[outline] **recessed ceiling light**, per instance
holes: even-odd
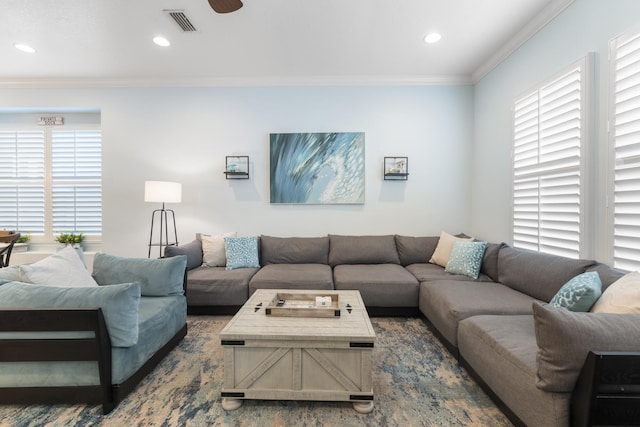
[[[170,46],[170,42],[165,38],[161,36],[157,36],[153,38],[153,42],[159,46],[166,47]]]
[[[14,47],[19,50],[23,52],[30,53],[35,53],[36,51],[34,48],[28,45],[21,43],[14,43]]]
[[[441,39],[441,35],[438,33],[434,33],[431,33],[426,36],[425,35],[424,41],[427,43],[432,44],[437,42]]]

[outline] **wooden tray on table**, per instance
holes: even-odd
[[[339,295],[335,294],[309,293],[277,293],[275,297],[265,309],[265,315],[284,317],[340,317],[340,310]]]

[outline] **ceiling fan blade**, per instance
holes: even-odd
[[[228,13],[236,11],[241,8],[243,4],[241,0],[208,0],[210,5],[215,12],[223,14],[224,13]]]

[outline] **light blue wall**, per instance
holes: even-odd
[[[104,184],[104,252],[146,257],[151,211],[159,206],[143,203],[144,180],[177,181],[183,183],[183,204],[167,206],[175,209],[180,242],[190,241],[196,232],[211,233],[237,231],[240,235],[315,236],[328,234],[382,234],[437,235],[442,229],[457,233],[471,228],[471,156],[473,125],[473,89],[469,86],[430,86],[424,87],[301,87],[239,88],[108,88],[86,89],[0,89],[0,108],[52,108],[76,107],[100,109],[103,134]],[[326,131],[365,131],[366,183],[365,205],[337,206],[269,205],[268,137],[271,132],[321,132]],[[250,155],[251,180],[230,181],[223,179],[225,155]],[[410,177],[406,182],[382,181],[383,156],[408,156]]]
[[[604,199],[607,158],[606,121],[608,73],[607,54],[609,40],[635,25],[640,25],[640,0],[578,0],[475,86],[369,87],[176,88],[0,89],[0,109],[39,108],[46,112],[56,108],[83,108],[101,111],[104,146],[104,251],[125,255],[145,256],[151,211],[157,207],[143,202],[144,180],[175,180],[183,183],[183,203],[171,206],[177,212],[179,241],[190,241],[195,233],[237,231],[242,235],[315,236],[330,233],[353,234],[398,233],[416,235],[436,235],[441,231],[466,232],[491,241],[510,241],[511,153],[511,110],[514,97],[591,51],[596,53],[597,146],[594,171],[597,184],[593,196],[597,229],[594,233],[595,256],[603,260],[606,252]],[[363,131],[366,135],[366,203],[358,206],[280,206],[268,204],[268,135],[272,132],[317,132],[322,131]],[[386,182],[381,179],[383,156],[409,156],[410,176],[408,182]],[[248,181],[226,181],[223,175],[224,155],[250,155],[252,178]]]
[[[500,65],[476,84],[474,94],[474,139],[472,185],[472,234],[489,240],[511,242],[511,185],[512,105],[515,98],[590,52],[595,52],[595,146],[593,152],[591,172],[595,183],[591,196],[592,208],[594,213],[592,226],[588,236],[591,240],[592,256],[607,262],[606,213],[605,200],[607,193],[606,177],[608,160],[608,143],[606,130],[609,76],[607,59],[609,41],[627,30],[640,25],[640,0],[577,0]]]

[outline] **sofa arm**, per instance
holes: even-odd
[[[32,387],[0,387],[0,403],[52,403],[85,401],[90,403],[101,402],[104,415],[108,414],[115,406],[111,384],[112,380],[112,348],[103,313],[101,308],[79,308],[67,309],[0,309],[0,334],[11,333],[10,339],[1,334],[0,341],[0,362],[52,362],[75,361],[93,361],[97,363],[100,381],[99,385]],[[93,337],[89,338],[82,335],[77,338],[70,338],[68,332],[90,332]],[[42,334],[66,334],[58,338]],[[18,338],[24,332],[24,337]]]
[[[640,419],[640,352],[598,352],[590,351],[578,378],[571,400],[571,426],[608,425],[635,425]]]
[[[590,351],[625,352],[640,352],[640,314],[618,314],[579,312],[573,312],[564,308],[556,308],[548,304],[533,302],[533,308],[536,339],[538,347],[537,360],[537,379],[536,384],[539,389],[552,392],[569,393],[573,391],[582,368]]]
[[[202,265],[203,261],[203,257],[202,242],[197,239],[189,243],[177,246],[173,245],[167,246],[165,249],[165,257],[171,257],[179,255],[185,255],[187,258],[187,270],[191,270]]]

